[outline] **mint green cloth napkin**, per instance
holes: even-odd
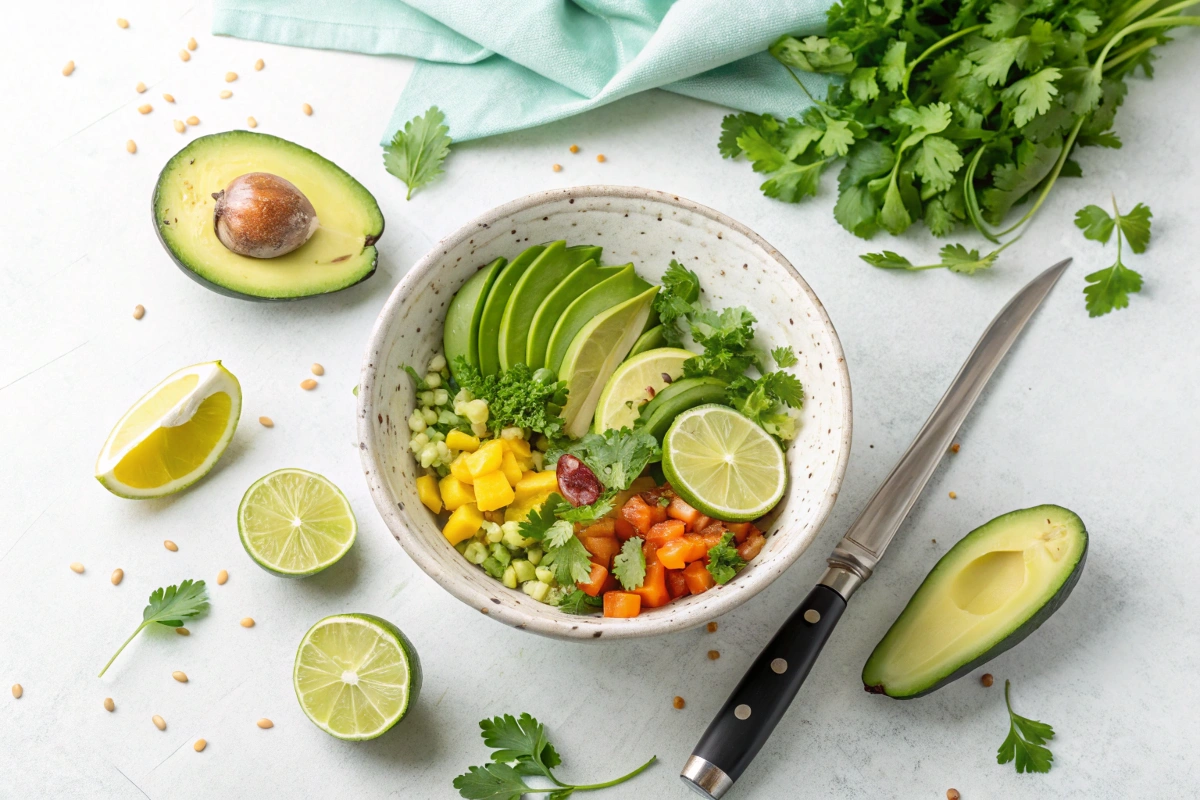
[[[444,111],[453,139],[463,141],[540,125],[585,111],[646,89],[657,88],[743,110],[793,117],[809,103],[783,67],[764,51],[780,34],[821,32],[830,0],[214,0],[213,33],[282,44],[377,54],[411,56],[420,59],[393,112],[383,142],[408,120],[435,104]],[[813,95],[824,96],[828,78],[804,73],[801,77]]]

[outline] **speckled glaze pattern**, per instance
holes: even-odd
[[[852,421],[849,376],[838,336],[820,302],[791,263],[750,229],[720,213],[676,196],[636,187],[582,186],[531,194],[490,211],[446,237],[408,272],[392,293],[377,320],[368,343],[359,386],[358,427],[360,454],[369,490],[386,525],[407,553],[428,575],[462,601],[511,626],[556,638],[587,640],[639,637],[678,631],[704,623],[750,599],[780,575],[810,546],[836,501],[850,449]],[[500,255],[511,259],[527,246],[558,239],[604,246],[604,264],[633,263],[645,279],[658,280],[673,257],[698,274],[709,307],[746,305],[758,318],[757,343],[765,349],[791,344],[800,362],[791,369],[803,382],[806,394],[799,435],[786,450],[790,479],[785,497],[760,525],[768,532],[767,544],[759,556],[730,583],[627,619],[568,615],[505,586],[465,560],[441,535],[437,518],[418,501],[414,481],[421,471],[409,453],[407,418],[414,406],[414,388],[402,365],[423,365],[442,348],[442,321],[453,294],[474,272]]]

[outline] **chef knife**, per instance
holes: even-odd
[[[928,481],[991,375],[1023,328],[1072,260],[1068,258],[1045,271],[1023,288],[991,322],[917,436],[835,548],[822,578],[756,659],[701,738],[680,774],[684,782],[703,796],[718,800],[731,788],[763,746],[805,680],[854,592],[869,578],[892,539]]]

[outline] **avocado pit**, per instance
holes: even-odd
[[[212,195],[216,202],[214,210],[214,228],[217,237],[226,248],[239,255],[263,259],[272,258],[292,252],[307,242],[320,225],[313,204],[294,184],[279,176],[264,172],[253,172],[236,177],[223,190]]]

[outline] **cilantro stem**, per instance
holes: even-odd
[[[902,84],[902,91],[906,99],[908,99],[908,87],[911,76],[916,66],[929,56],[956,40],[983,28],[983,23],[964,29],[944,38],[928,48],[909,64],[906,69]]]
[[[626,775],[606,782],[587,785],[580,785],[560,784],[560,787],[569,787],[577,791],[588,791],[606,788],[620,784],[631,779],[647,769],[656,762],[657,756],[655,755],[650,758],[647,762]],[[544,792],[555,791],[558,789],[544,789],[532,790],[538,792]]]
[[[1104,64],[1103,71],[1106,72],[1123,62],[1133,57],[1146,50],[1153,48],[1159,44],[1157,38],[1150,38],[1119,52],[1116,57],[1108,61]]]
[[[1117,255],[1116,264],[1121,265],[1122,243],[1123,237],[1121,223],[1122,219],[1118,209],[1114,194],[1111,195],[1114,212],[1114,226],[1117,242]]]
[[[1107,56],[1114,46],[1127,35],[1142,30],[1165,27],[1190,26],[1200,26],[1200,17],[1192,16],[1155,16],[1133,23],[1116,33],[1105,45],[1099,56],[1093,69],[1097,77],[1102,73]],[[1173,9],[1177,7],[1181,9],[1194,4],[1195,0],[1190,0],[1169,8]],[[1170,9],[1164,9],[1164,14],[1169,13]]]
[[[149,622],[144,620],[125,641],[116,652],[109,660],[99,674],[98,677],[102,677],[110,666],[125,648],[142,630]]]

